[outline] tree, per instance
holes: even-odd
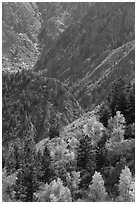
[[[135,123],[133,123],[128,125],[127,125],[125,129],[125,133],[124,138],[127,139],[134,139],[135,137]]]
[[[34,128],[31,122],[28,119],[28,127],[25,134],[23,138],[23,157],[21,163],[20,168],[18,171],[15,189],[16,195],[16,199],[19,200],[26,202],[32,202],[33,200],[33,195],[35,191],[36,193],[37,187],[38,189],[37,173],[36,169],[37,167],[35,156],[35,151],[34,132]]]
[[[102,123],[99,122],[95,116],[93,117],[92,117],[84,127],[84,131],[85,135],[88,135],[91,140],[91,141],[93,148],[96,147],[97,143],[101,138],[103,135],[103,130],[105,129]]]
[[[80,184],[80,188],[87,188],[91,180],[91,176],[92,176],[96,168],[96,160],[95,162],[96,156],[96,151],[97,150],[93,149],[91,138],[88,136],[83,135],[83,137],[80,141],[79,146],[77,150],[77,171],[80,171],[81,179]]]
[[[102,138],[101,138],[97,144],[96,151],[96,170],[98,171],[102,170],[100,169],[103,168],[103,167],[108,165],[107,151],[106,146],[106,142],[109,138],[109,135],[107,131],[104,131],[103,134]]]
[[[14,188],[16,181],[16,173],[12,174],[8,176],[7,175],[6,171],[4,170],[2,173],[2,198],[3,202],[11,202],[15,201],[14,192]]]
[[[54,178],[52,178],[54,175],[54,173],[52,165],[52,159],[50,155],[50,152],[47,146],[46,146],[43,152],[43,153],[39,151],[36,156],[37,157],[38,171],[37,170],[39,180],[45,183],[50,183],[50,181]]]
[[[71,173],[67,173],[67,187],[70,189],[72,198],[73,201],[77,200],[77,199],[79,196],[79,184],[81,179],[80,178],[80,172],[72,171]]]
[[[77,153],[77,166],[78,170],[86,169],[84,170],[90,169],[91,172],[91,168],[94,169],[95,167],[95,162],[94,160],[95,156],[94,158],[95,154],[94,156],[95,151],[93,150],[91,138],[88,138],[90,137],[86,135],[85,137],[83,134],[83,138],[80,141],[80,142]],[[94,170],[93,171],[94,173]]]
[[[125,111],[126,112],[125,115],[127,125],[130,124],[135,123],[135,84],[129,84],[127,88],[127,107]]]
[[[109,143],[113,144],[115,142],[120,142],[124,140],[125,126],[125,119],[123,115],[122,115],[120,111],[117,111],[116,114],[117,115],[112,118],[113,117],[111,117],[108,122],[108,128],[110,136]]]
[[[113,85],[111,90],[108,95],[107,100],[107,104],[111,111],[112,115],[113,118],[118,110],[119,111],[124,115],[124,116],[126,120],[126,124],[134,123],[135,121],[135,84],[133,83],[126,83],[127,80],[125,79],[119,78]]]
[[[119,78],[113,85],[111,90],[109,94],[107,99],[108,101],[108,103],[112,113],[112,117],[114,117],[116,113],[116,111],[121,111],[123,115],[125,113],[127,102],[125,90],[125,80],[124,80],[121,78]]]
[[[6,159],[6,165],[5,163],[6,170],[7,172],[12,173],[18,170],[20,166],[21,157],[23,156],[21,156],[22,152],[22,146],[21,142],[19,138],[16,139],[16,140],[12,142],[10,148],[9,147],[8,157]]]
[[[63,181],[62,183],[61,179],[58,178],[56,182],[55,179],[51,184],[51,189],[50,200],[53,202],[70,202],[72,201],[70,189],[66,187],[63,186]]]
[[[105,126],[103,127],[107,127],[108,123],[108,119],[110,119],[111,115],[111,111],[110,107],[106,104],[104,104],[100,107],[99,114],[99,118],[100,122]]]
[[[97,202],[106,201],[107,193],[104,185],[104,181],[101,174],[100,173],[95,171],[95,172],[92,179],[92,183],[93,184],[89,185],[89,200],[93,202]]]
[[[124,202],[128,202],[132,201],[133,203],[135,196],[134,187],[134,183],[132,179],[132,176],[130,170],[126,165],[125,168],[126,169],[123,169],[120,175],[119,186],[119,192],[120,194],[119,199]]]
[[[70,192],[69,188],[63,186],[63,183],[59,177],[58,179],[53,181],[48,185],[49,184],[45,184],[45,185],[37,194],[36,192],[36,197],[39,202],[71,202],[72,200],[71,196],[71,192]]]

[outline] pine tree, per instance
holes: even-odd
[[[109,138],[109,134],[105,131],[104,130],[103,135],[101,139],[97,144],[96,151],[96,170],[99,171],[100,171],[103,166],[107,166],[108,165],[107,150],[105,146],[106,146],[106,142]]]
[[[95,171],[95,172],[92,179],[92,183],[93,184],[89,185],[89,201],[96,202],[106,201],[107,193],[104,185],[104,181],[101,174],[100,173]]]
[[[128,87],[129,92],[128,90],[127,93],[127,107],[125,111],[125,116],[127,125],[133,123],[135,123],[135,84],[129,84]]]
[[[37,155],[37,163],[39,164],[38,169],[38,174],[39,180],[45,183],[49,183],[54,175],[54,173],[52,165],[52,159],[50,155],[50,150],[49,152],[48,147],[45,147],[44,152],[42,153],[38,152]]]
[[[21,146],[20,139],[15,139],[17,140],[13,142],[15,143],[12,143],[9,149],[9,155],[7,159],[6,160],[6,165],[5,163],[6,170],[7,172],[12,173],[13,173],[13,172],[18,170],[20,166],[21,154]]]
[[[103,127],[107,127],[108,123],[109,118],[110,120],[111,115],[111,111],[110,107],[106,104],[103,104],[100,108],[99,114],[99,118],[100,122],[105,126]]]
[[[78,170],[82,170],[83,169],[92,171],[90,170],[92,169],[94,173],[95,163],[95,150],[93,150],[92,142],[91,138],[88,137],[90,136],[85,135],[87,136],[82,136],[84,137],[80,140],[80,144],[78,148],[77,157],[77,166]]]
[[[81,175],[80,188],[87,188],[91,180],[91,176],[92,176],[96,168],[96,151],[97,150],[93,149],[91,138],[90,138],[86,135],[87,136],[83,136],[83,137],[80,141],[80,145],[79,145],[77,153],[77,171],[81,171]]]
[[[86,167],[88,160],[88,137],[87,136],[83,137],[80,141],[79,148],[78,146],[77,159],[77,165],[78,169],[82,169],[86,168]]]
[[[111,110],[112,116],[113,118],[118,110],[119,111],[124,115],[124,116],[126,120],[126,124],[134,123],[135,121],[135,85],[136,84],[132,83],[127,84],[125,79],[119,78],[114,84],[107,98],[108,105]]]
[[[38,187],[37,176],[36,168],[37,166],[35,158],[35,151],[34,132],[34,128],[31,122],[29,122],[28,128],[26,131],[26,133],[23,138],[23,157],[21,163],[20,169],[18,171],[15,190],[16,194],[16,199],[25,202],[32,202],[33,200],[33,195],[35,191],[36,191]]]
[[[71,173],[67,173],[67,187],[70,189],[73,201],[77,200],[77,197],[79,197],[78,193],[79,195],[79,184],[81,179],[80,178],[80,172],[72,171]]]
[[[116,113],[116,111],[121,111],[122,113],[123,114],[124,114],[126,109],[127,103],[126,95],[125,90],[125,80],[124,80],[121,78],[119,78],[114,84],[109,94],[107,99],[108,101],[108,103],[112,113],[112,117],[114,117]]]

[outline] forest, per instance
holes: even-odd
[[[2,2],[2,9],[2,202],[135,202],[135,3],[130,2],[27,2]]]

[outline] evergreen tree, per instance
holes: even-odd
[[[108,103],[112,113],[112,118],[116,113],[116,111],[121,111],[122,114],[124,114],[127,106],[127,102],[125,90],[125,80],[124,80],[121,78],[117,80],[114,84],[109,94],[107,100],[108,98]]]
[[[84,135],[80,141],[79,148],[78,146],[77,159],[77,168],[80,170],[84,169],[86,170],[90,169],[90,171],[95,168],[95,160],[94,162],[95,154],[95,150],[93,150],[92,142],[91,138],[88,138],[90,137],[86,135],[85,137]]]
[[[79,184],[81,179],[80,178],[80,172],[72,171],[71,173],[67,173],[67,187],[70,189],[72,198],[73,201],[77,200],[79,196],[79,191],[80,193],[79,188]]]
[[[50,156],[50,152],[47,146],[44,150],[43,153],[39,152],[37,154],[37,163],[39,164],[38,169],[38,176],[39,180],[45,183],[49,183],[51,180],[52,178],[53,180],[54,173],[52,165],[52,160]]]
[[[96,160],[95,162],[96,156],[96,151],[97,150],[93,149],[91,138],[90,138],[86,135],[87,136],[82,136],[84,137],[80,140],[80,144],[78,148],[77,155],[77,170],[81,172],[81,178],[80,185],[79,183],[80,188],[87,188],[91,179],[91,177],[93,174],[96,168]]]
[[[29,122],[28,128],[26,131],[26,133],[23,138],[23,157],[21,163],[20,169],[18,171],[17,177],[15,190],[16,194],[16,199],[25,202],[32,202],[33,200],[33,195],[36,191],[38,187],[37,176],[36,177],[37,173],[36,170],[37,166],[35,158],[35,151],[34,132],[34,128],[31,122]]]
[[[103,167],[108,165],[107,150],[105,146],[106,144],[106,142],[109,138],[109,134],[105,131],[104,130],[103,135],[102,137],[97,144],[96,151],[96,170],[98,171],[102,170],[100,169],[103,168]]]
[[[120,111],[124,116],[126,120],[126,124],[134,123],[135,121],[135,85],[136,84],[132,83],[127,84],[125,79],[119,78],[114,84],[107,98],[108,105],[111,111],[112,115],[112,117],[114,117],[116,113],[116,111]]]
[[[110,107],[106,104],[103,104],[100,108],[99,114],[99,118],[100,122],[105,126],[103,127],[107,127],[108,123],[108,119],[110,119],[111,115],[111,111]]]
[[[125,111],[125,116],[127,125],[133,123],[135,123],[135,84],[129,84],[127,88],[127,95],[126,93],[127,97],[127,107]]]
[[[20,166],[21,156],[22,152],[21,151],[22,146],[20,140],[21,139],[15,139],[17,140],[13,142],[15,143],[12,143],[9,149],[9,154],[7,159],[6,160],[6,165],[5,163],[6,170],[7,172],[12,173],[13,173],[13,172],[18,170]]]

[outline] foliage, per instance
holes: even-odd
[[[50,155],[50,151],[49,151],[48,147],[45,146],[45,148],[43,152],[42,152],[39,150],[36,155],[37,171],[37,177],[39,181],[46,183],[50,183],[51,180],[53,180],[54,174],[53,166],[52,161],[52,159]]]
[[[101,139],[104,128],[105,127],[101,124],[103,123],[98,122],[96,118],[97,117],[92,117],[84,127],[84,131],[85,135],[88,135],[92,142],[92,146],[94,147],[96,146],[98,141]]]
[[[6,159],[5,162],[6,160],[5,165],[6,171],[10,174],[16,171],[20,168],[20,163],[22,159],[22,142],[18,137],[16,140],[12,141],[10,147],[9,146],[8,156],[4,159]]]
[[[69,189],[68,188],[63,186],[63,183],[59,177],[58,179],[53,181],[48,185],[47,183],[44,187],[40,192],[36,194],[36,196],[39,202],[50,202],[48,201],[55,202],[70,202],[72,201],[71,197],[71,193]]]
[[[16,3],[2,3],[3,11],[3,67],[2,102],[3,128],[3,201],[48,202],[68,202],[83,201],[87,202],[100,201],[135,201],[135,184],[134,180],[135,172],[135,104],[134,55],[134,3],[100,3],[58,2]],[[41,54],[34,68],[32,69],[40,50]],[[81,108],[76,100],[85,108],[86,114]]]
[[[79,191],[80,193],[79,188],[80,180],[81,180],[80,176],[80,172],[72,171],[71,173],[67,173],[67,187],[70,189],[72,198],[73,201],[77,200],[77,199],[79,196]]]
[[[3,87],[2,91],[3,95],[3,107],[2,111],[3,115],[3,143],[7,143],[11,139],[19,137],[22,137],[23,132],[26,127],[26,115],[30,116],[36,130],[36,136],[35,141],[39,141],[45,137],[48,137],[49,131],[51,135],[51,125],[58,127],[58,131],[62,126],[67,124],[72,121],[76,118],[81,115],[81,110],[74,98],[70,96],[65,88],[62,83],[53,79],[47,79],[40,74],[37,74],[32,71],[28,70],[23,71],[19,71],[15,73],[3,72]],[[63,95],[59,96],[61,91]]]
[[[127,139],[129,138],[134,139],[135,137],[135,123],[127,125],[125,129],[125,133],[124,138]]]
[[[66,183],[67,177],[67,172],[70,172],[74,170],[76,165],[76,163],[75,156],[76,158],[75,152],[68,147],[69,145],[66,141],[61,138],[55,138],[51,140],[49,144],[50,154],[53,161],[53,167],[56,177],[57,177],[61,178],[64,183]]]
[[[17,173],[12,174],[8,176],[7,177],[7,172],[4,170],[2,173],[2,198],[3,202],[13,202],[15,199],[15,195],[14,188],[16,181],[16,177]]]
[[[108,123],[108,119],[110,119],[111,115],[111,108],[110,110],[109,106],[108,106],[104,104],[100,106],[99,115],[100,117],[99,118],[100,122],[105,126],[103,127],[107,127]]]
[[[80,142],[77,153],[77,168],[81,173],[80,189],[81,188],[87,188],[91,179],[92,174],[93,175],[96,168],[96,151],[97,150],[93,149],[92,142],[91,138],[90,138],[87,136],[83,136],[82,140],[81,138],[80,141]]]
[[[31,122],[28,121],[28,128],[27,132],[25,132],[23,140],[24,145],[23,146],[23,159],[22,159],[20,168],[18,171],[15,189],[16,195],[15,195],[17,200],[19,200],[27,202],[32,202],[34,198],[34,191],[35,193],[38,188],[37,173],[36,167],[35,152],[34,132],[34,130]]]
[[[107,193],[104,185],[104,181],[101,174],[100,173],[95,171],[95,172],[92,179],[92,183],[93,184],[89,185],[89,201],[96,202],[106,201]]]
[[[35,66],[35,71],[42,70],[46,73],[47,76],[58,79],[66,84],[85,111],[91,110],[97,105],[104,101],[108,93],[113,82],[121,75],[122,77],[126,75],[133,78],[134,72],[130,70],[135,66],[130,64],[131,59],[134,65],[134,42],[131,40],[134,40],[134,3],[130,4],[124,3],[93,3],[78,3],[73,3],[53,3],[44,4],[40,3],[40,8],[44,21],[41,32],[41,39],[43,47],[41,54]],[[72,19],[72,23],[65,24],[64,19]],[[73,16],[79,16],[81,18],[73,21]],[[73,15],[70,14],[73,9]],[[63,15],[67,13],[69,15]],[[125,46],[125,52],[123,51]],[[133,53],[130,53],[131,49]],[[116,109],[121,111],[121,109]]]
[[[124,116],[126,120],[126,124],[134,123],[135,121],[135,84],[129,83],[126,82],[126,79],[119,78],[113,85],[111,90],[108,96],[108,104],[112,112],[112,118],[116,113],[116,111],[120,111]]]
[[[124,202],[134,202],[135,200],[135,189],[134,184],[135,186],[133,179],[132,181],[132,176],[130,170],[126,165],[125,168],[126,169],[123,169],[120,175],[119,188],[120,196],[120,200]]]
[[[116,117],[115,115],[114,118],[111,117],[108,122],[108,128],[110,136],[110,138],[107,145],[109,145],[110,142],[111,144],[116,142],[120,142],[124,140],[125,126],[125,119],[121,113],[119,112],[121,111],[117,111],[116,113]]]
[[[97,171],[101,171],[102,168],[108,165],[109,161],[108,157],[107,157],[108,155],[107,154],[106,143],[110,136],[109,135],[107,131],[104,131],[103,134],[102,138],[101,138],[97,144],[96,151],[96,169]]]
[[[84,127],[84,134],[82,138],[80,139],[77,154],[77,167],[81,172],[81,179],[80,186],[86,186],[90,182],[90,178],[94,173],[95,169],[97,168],[96,163],[97,145],[103,136],[104,127],[100,122],[99,123],[95,117],[92,117]]]
[[[89,136],[84,136],[82,137],[84,138],[80,139],[80,143],[78,148],[77,157],[77,165],[78,169],[90,169],[90,171],[91,171],[90,167],[94,169],[95,162],[94,159],[94,152],[92,144],[92,142],[91,138],[87,137]]]

